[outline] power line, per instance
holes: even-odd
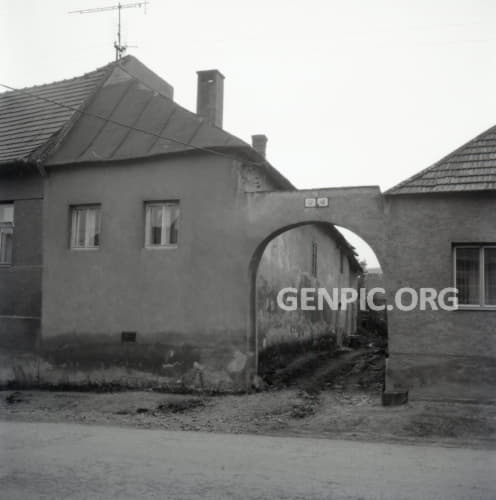
[[[152,136],[158,139],[162,139],[182,145],[192,149],[215,155],[233,160],[238,160],[235,156],[220,152],[207,147],[197,146],[181,141],[177,139],[152,132],[151,131],[134,126],[125,124],[116,120],[83,110],[57,101],[22,89],[18,89],[2,83],[0,83],[0,86],[12,91],[20,93],[36,99],[50,103],[63,108],[68,109],[86,116],[92,117],[123,128]],[[256,166],[264,166],[267,162],[254,162],[249,160],[244,162]],[[166,99],[166,97],[145,84],[149,89],[153,90],[159,96]],[[138,82],[143,83],[143,82],[126,71],[129,74]]]

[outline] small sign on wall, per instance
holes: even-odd
[[[320,208],[329,206],[329,199],[326,197],[319,197],[317,198],[305,198],[305,208],[313,208],[318,207]]]

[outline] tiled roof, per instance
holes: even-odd
[[[23,89],[22,92],[11,91],[0,94],[0,164],[26,161],[38,148],[42,146],[70,120],[76,111],[27,95],[29,92],[74,108],[80,108],[85,101],[95,90],[106,74],[105,67],[95,71],[76,78],[39,86]]]
[[[132,56],[127,56],[118,62],[112,63],[91,73],[73,79],[0,94],[0,165],[21,162],[41,162],[46,166],[139,158],[193,150],[199,148],[220,149],[239,148],[251,155],[255,154],[248,144],[201,117],[183,108],[172,100],[172,87]],[[39,97],[48,99],[55,102],[44,101]]]
[[[85,113],[79,118],[58,148],[47,160],[46,165],[74,164],[83,162],[110,161],[147,157],[193,150],[200,148],[250,147],[246,143],[198,115],[185,109],[163,94],[151,88],[150,82],[145,83],[129,69],[129,64],[118,63],[85,108]]]
[[[384,194],[391,195],[470,191],[496,190],[496,125],[462,146],[430,167],[420,172],[390,189]]]

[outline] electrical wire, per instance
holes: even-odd
[[[116,120],[109,118],[77,108],[37,94],[23,89],[18,89],[2,83],[0,83],[0,86],[5,88],[11,91],[26,95],[33,98],[50,103],[63,108],[71,110],[80,114],[101,120],[126,129],[152,136],[156,138],[165,140],[185,146],[191,149],[234,160],[239,160],[235,156],[224,153],[207,147],[197,146],[187,143],[171,137],[158,134],[142,128],[122,123]],[[125,71],[136,80],[155,92],[159,96],[165,99],[167,98],[155,90],[150,87],[130,73]],[[267,163],[244,160],[245,163],[256,166],[263,166]],[[122,70],[123,68],[119,65]]]

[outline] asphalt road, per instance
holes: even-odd
[[[316,439],[179,432],[70,424],[0,422],[0,499],[115,499],[244,499],[430,499],[496,499],[496,460],[495,451]]]

